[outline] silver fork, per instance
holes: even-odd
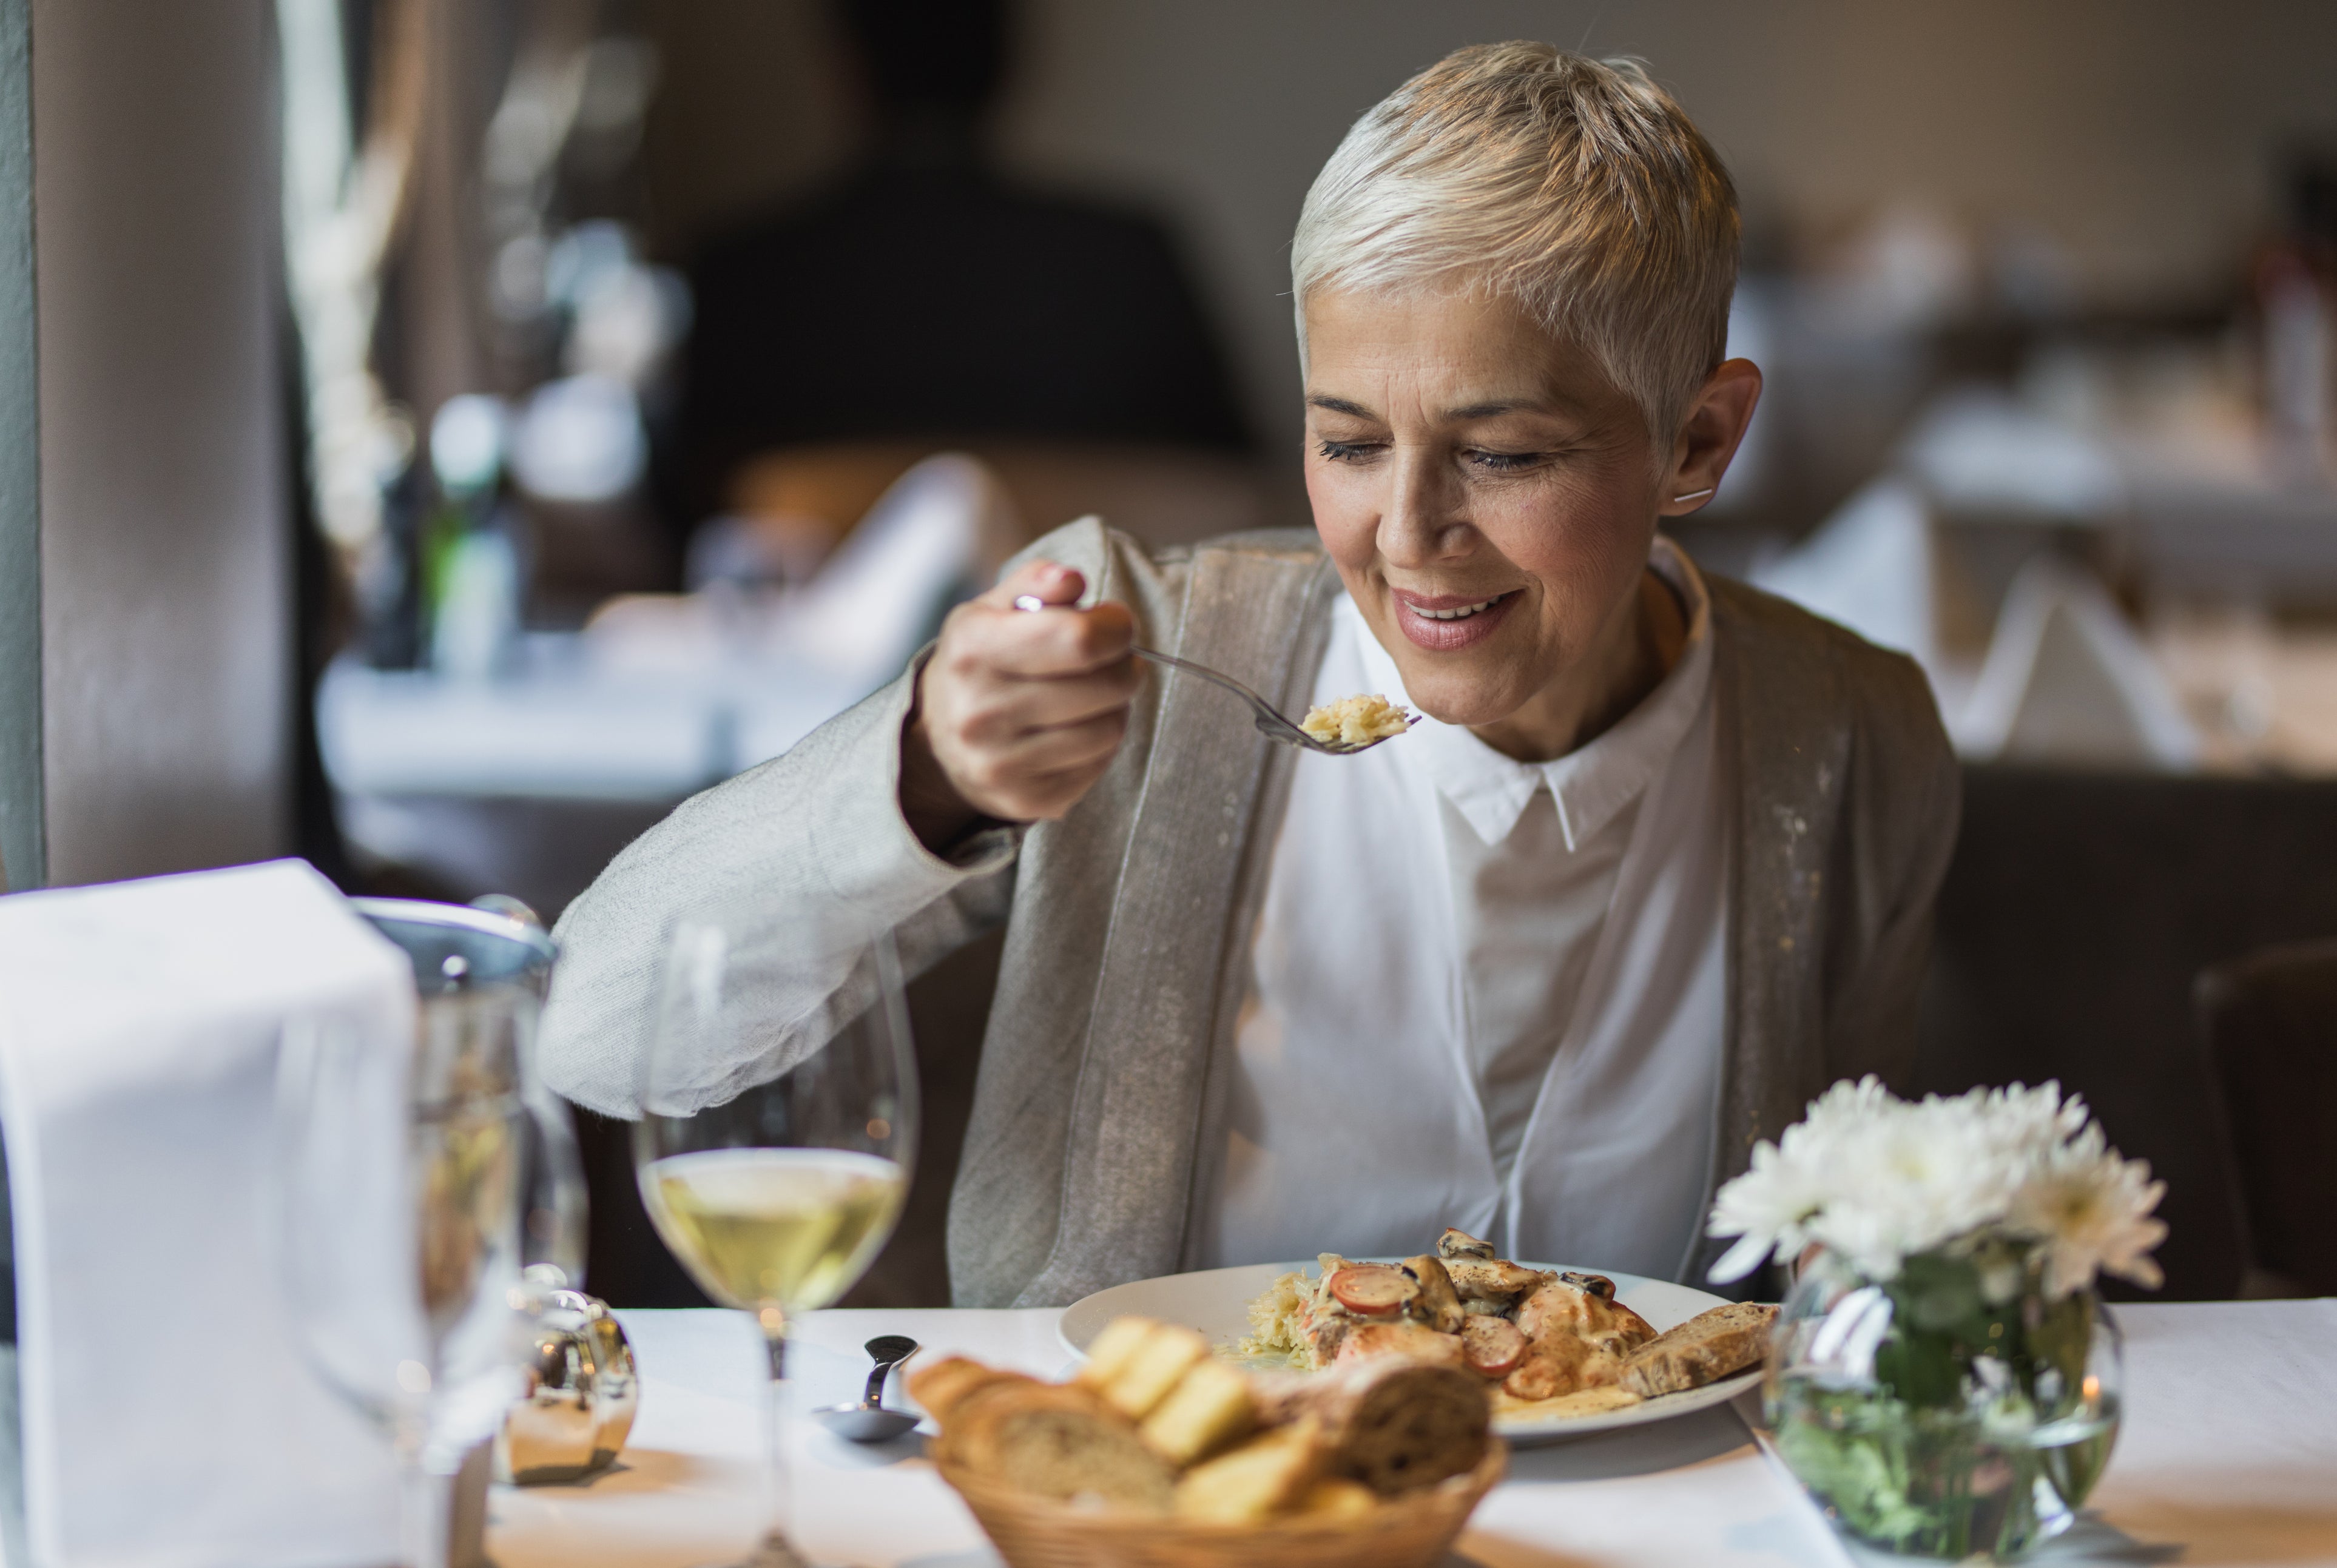
[[[1223,688],[1242,698],[1253,709],[1255,729],[1270,739],[1291,746],[1333,755],[1350,755],[1364,751],[1393,736],[1383,736],[1361,742],[1321,741],[1307,733],[1247,687],[1217,670],[1137,644],[1129,650],[1138,657],[1191,674]],[[1022,595],[1013,600],[1016,610],[1036,612],[1050,608],[1035,596]],[[1416,716],[1407,709],[1400,709],[1408,723],[1416,722]]]

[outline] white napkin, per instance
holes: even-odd
[[[0,1119],[5,1125],[15,1242],[26,1514],[34,1557],[50,1568],[377,1563],[396,1554],[396,1477],[386,1441],[318,1378],[301,1354],[281,1288],[272,1174],[275,1065],[283,1025],[294,1016],[331,1019],[375,1051],[410,1052],[415,1003],[409,962],[303,862],[290,862],[0,899]]]
[[[1892,476],[1873,482],[1847,501],[1822,527],[1792,550],[1755,564],[1750,577],[1755,585],[1855,631],[1875,644],[1911,654],[1931,672],[1943,657],[1941,614],[1942,560],[1932,541],[1931,508],[1917,487]]]
[[[1959,750],[1968,756],[2041,763],[2188,771],[2199,761],[2199,737],[2157,665],[2101,584],[2090,575],[2045,555],[2023,567],[2006,597],[1980,677],[1954,729]]]

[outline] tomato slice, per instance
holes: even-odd
[[[1355,1264],[1334,1271],[1328,1282],[1331,1294],[1350,1311],[1364,1316],[1389,1316],[1398,1312],[1417,1290],[1418,1286],[1397,1268],[1377,1264]]]
[[[1511,1320],[1494,1316],[1480,1315],[1469,1317],[1461,1331],[1464,1359],[1472,1369],[1488,1378],[1505,1377],[1523,1360],[1530,1344],[1525,1335]]]

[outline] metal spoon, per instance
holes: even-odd
[[[1296,748],[1335,755],[1353,755],[1393,737],[1385,735],[1360,742],[1322,741],[1305,731],[1252,689],[1217,670],[1137,644],[1129,649],[1133,655],[1192,675],[1228,691],[1247,703],[1253,712],[1255,728],[1269,739]],[[1038,612],[1050,608],[1033,594],[1016,597],[1013,608],[1023,612]],[[1409,725],[1418,718],[1407,709],[1400,709]]]
[[[875,1362],[861,1403],[818,1408],[810,1414],[827,1431],[858,1443],[876,1443],[895,1437],[914,1427],[921,1417],[916,1415],[883,1407],[882,1398],[887,1378],[894,1368],[914,1356],[922,1347],[906,1336],[883,1336],[867,1341],[864,1349]]]

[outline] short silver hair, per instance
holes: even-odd
[[[1305,302],[1316,290],[1456,290],[1512,298],[1552,333],[1578,343],[1639,407],[1655,443],[1667,451],[1697,390],[1724,355],[1741,232],[1734,185],[1718,154],[1638,61],[1592,61],[1540,43],[1513,42],[1462,48],[1404,83],[1355,122],[1310,189],[1293,240],[1293,281],[1302,364],[1305,355]]]

